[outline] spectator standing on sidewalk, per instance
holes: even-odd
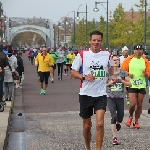
[[[81,51],[76,57],[72,65],[72,69],[71,73],[72,77],[76,78],[81,80],[79,97],[80,109],[80,116],[82,117],[83,123],[83,134],[85,142],[86,150],[91,150],[90,144],[91,140],[91,128],[92,126],[91,117],[93,114],[93,112],[96,113],[96,150],[101,150],[103,141],[104,133],[104,116],[106,109],[107,103],[106,82],[106,76],[107,70],[111,71],[110,68],[108,70],[108,66],[111,66],[110,55],[111,54],[107,51],[103,51],[101,50],[103,35],[104,34],[99,31],[94,31],[90,34],[90,38],[89,42],[91,48],[84,51]]]
[[[24,73],[24,68],[22,56],[22,52],[20,52],[22,51],[18,52],[16,58],[17,56],[17,66],[18,64],[16,71],[18,72],[19,76],[19,80],[16,85],[16,88],[23,88],[18,84],[22,84],[21,81],[22,76]]]
[[[63,48],[61,45],[57,51],[56,50],[56,54],[57,54],[59,58],[57,60],[58,74],[58,80],[62,80],[63,67],[64,63],[65,53],[63,50]]]
[[[47,47],[43,47],[42,49],[42,53],[37,55],[37,57],[35,59],[35,65],[38,66],[38,70],[40,78],[41,87],[40,91],[40,95],[44,95],[46,94],[46,90],[48,86],[48,81],[50,74],[50,68],[54,63],[53,59],[47,52]],[[43,87],[43,82],[45,82],[45,84]]]
[[[15,70],[17,67],[17,58],[13,56],[13,52],[12,47],[10,44],[8,47],[8,55],[7,53],[8,62],[9,64],[3,69],[5,69],[4,84],[4,100],[7,101],[11,101],[12,99],[12,93],[13,89],[14,81],[12,77],[12,72],[15,72]]]
[[[3,102],[3,89],[4,75],[4,66],[5,68],[8,64],[7,57],[3,52],[3,46],[4,45],[0,44],[0,102]],[[0,106],[1,108],[1,104]]]

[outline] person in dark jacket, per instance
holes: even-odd
[[[3,52],[3,46],[4,45],[0,44],[0,102],[3,102],[3,89],[4,75],[4,66],[5,68],[8,64],[7,57]]]
[[[35,54],[33,50],[34,49],[30,49],[30,58],[32,66],[33,64],[33,59],[34,61]]]
[[[18,52],[16,58],[17,56],[17,64],[18,66],[16,70],[19,74],[20,80],[20,84],[21,82],[22,74],[24,74],[24,68],[22,56],[22,52]],[[19,85],[19,87],[20,87],[20,86]],[[16,86],[16,88],[17,88],[17,87]]]

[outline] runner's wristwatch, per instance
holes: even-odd
[[[82,78],[82,80],[85,80],[86,75],[83,75]]]

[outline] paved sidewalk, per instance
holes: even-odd
[[[5,150],[5,149],[7,145],[7,142],[6,144],[7,140],[7,132],[9,120],[10,113],[11,109],[10,111],[11,106],[11,102],[6,102],[6,106],[5,107],[4,112],[0,112],[0,150]]]

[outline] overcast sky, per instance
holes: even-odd
[[[0,0],[2,2],[4,11],[8,17],[20,17],[31,18],[35,16],[38,18],[40,17],[43,18],[50,19],[54,22],[59,21],[61,17],[67,16],[67,14],[71,11],[76,11],[79,9],[80,12],[85,12],[85,3],[87,3],[88,9],[88,20],[96,19],[96,21],[99,21],[99,16],[101,15],[105,17],[106,17],[106,12],[104,8],[100,5],[98,5],[98,7],[100,11],[96,13],[92,11],[95,5],[95,1],[98,1],[96,0]],[[140,0],[109,0],[109,11],[114,11],[116,7],[117,7],[119,3],[122,3],[125,10],[126,11],[130,10],[132,6],[134,6],[135,3],[138,4]],[[106,2],[106,0],[98,0],[99,2]],[[71,13],[70,12],[69,17],[73,17],[73,13]],[[104,7],[106,7],[106,4],[104,3]],[[79,7],[82,3],[83,5],[79,8]],[[82,14],[80,14],[81,18],[82,16]],[[83,14],[84,17],[86,15],[84,14]]]

